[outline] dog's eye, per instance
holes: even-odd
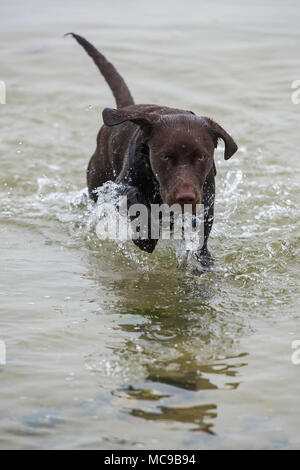
[[[201,155],[197,155],[197,161],[203,161],[205,157],[203,154],[199,154]]]
[[[168,155],[164,155],[163,157],[162,155],[162,160],[167,161],[171,159],[172,158]]]

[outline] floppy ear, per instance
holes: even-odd
[[[221,126],[211,119],[206,117],[204,118],[212,133],[215,143],[215,147],[217,147],[218,141],[219,137],[220,138],[224,141],[225,145],[225,149],[224,156],[225,160],[227,160],[238,150],[238,146],[237,145],[233,139]]]
[[[150,114],[146,114],[142,112],[138,111],[129,112],[125,110],[120,109],[104,108],[102,115],[104,124],[108,126],[114,126],[120,124],[124,122],[129,121],[141,126],[144,130],[149,129],[153,127],[156,120],[157,120],[157,116]]]

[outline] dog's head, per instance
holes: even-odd
[[[149,149],[149,157],[152,170],[159,183],[162,201],[170,206],[177,203],[183,207],[186,204],[192,204],[193,208],[203,200],[203,186],[206,178],[213,166],[213,154],[220,138],[225,142],[225,160],[229,159],[237,150],[237,145],[229,134],[219,125],[208,117],[198,117],[192,113],[185,112],[176,114],[160,114],[156,112],[143,112],[143,110],[131,111],[124,109],[117,110],[106,108],[103,112],[104,123],[109,126],[117,125],[127,121],[130,121],[140,126],[144,135],[144,140]]]

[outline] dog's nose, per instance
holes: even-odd
[[[192,191],[185,191],[178,193],[176,197],[176,202],[181,205],[183,206],[185,204],[194,204],[197,202],[197,198],[195,193]]]

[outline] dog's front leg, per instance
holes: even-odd
[[[134,231],[134,237],[132,240],[140,249],[149,253],[153,252],[159,239],[152,238],[151,230],[152,226],[151,217],[151,211],[150,206],[137,187],[129,185],[124,185],[122,189],[122,196],[127,198],[127,209],[129,212],[129,217],[135,230]]]
[[[202,246],[196,253],[196,257],[198,264],[197,271],[202,272],[210,271],[212,269],[214,262],[213,258],[208,249],[207,244],[208,240],[212,227],[214,219],[214,211],[215,189],[215,174],[213,169],[209,174],[206,179],[204,184],[203,193],[204,215],[204,241]]]

